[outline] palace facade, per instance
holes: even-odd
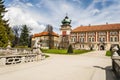
[[[116,44],[120,45],[120,24],[109,24],[107,23],[103,25],[93,25],[83,26],[79,26],[72,30],[71,21],[67,15],[62,21],[62,25],[60,27],[60,33],[59,35],[54,32],[51,33],[51,37],[49,34],[49,30],[47,29],[44,31],[40,33],[36,34],[33,35],[32,41],[39,40],[40,42],[41,48],[49,48],[49,47],[51,44],[53,48],[58,48],[67,49],[70,44],[72,45],[74,49],[86,49],[91,50],[89,49],[94,50],[109,50],[111,46],[112,45]],[[52,42],[50,42],[50,39],[52,39]]]
[[[86,49],[101,50],[109,50],[111,46],[111,45],[115,44],[119,44],[120,46],[120,24],[110,24],[106,23],[105,25],[94,25],[84,26],[80,26],[72,30],[70,36],[71,39],[70,44],[72,44],[75,49]]]

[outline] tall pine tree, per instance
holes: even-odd
[[[8,39],[5,27],[3,25],[2,26],[0,22],[0,47],[6,47],[8,43]]]
[[[20,46],[28,46],[29,42],[30,33],[31,29],[28,27],[26,26],[28,25],[23,25],[21,29],[20,42]]]
[[[6,30],[5,26],[4,26],[6,21],[4,20],[3,19],[5,11],[6,12],[5,8],[3,4],[4,2],[1,0],[0,1],[0,47],[5,47],[7,45],[8,41],[8,37],[6,36],[8,36]]]
[[[4,47],[7,46],[8,42],[8,41],[12,41],[13,37],[12,31],[10,27],[9,28],[8,20],[2,19],[4,18],[4,14],[8,11],[5,10],[5,7],[3,3],[5,2],[2,0],[0,0],[0,47]]]

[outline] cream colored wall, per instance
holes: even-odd
[[[55,35],[54,40],[54,41],[58,41],[59,37],[56,37]]]
[[[37,40],[49,40],[49,36],[40,36],[42,37],[38,37],[32,38],[32,41]],[[59,41],[59,37],[54,36],[54,46],[57,47],[58,47]],[[46,48],[47,50],[48,46],[44,46],[48,43],[44,44],[46,43],[42,43],[43,47],[42,45],[41,48]]]

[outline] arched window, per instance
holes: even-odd
[[[76,42],[76,37],[72,37],[71,42]]]
[[[114,37],[114,41],[117,42],[118,40],[118,38],[116,37]]]
[[[110,42],[113,42],[113,37],[110,37]]]

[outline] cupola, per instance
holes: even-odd
[[[62,24],[65,25],[70,25],[71,23],[71,21],[67,15],[62,21]]]

